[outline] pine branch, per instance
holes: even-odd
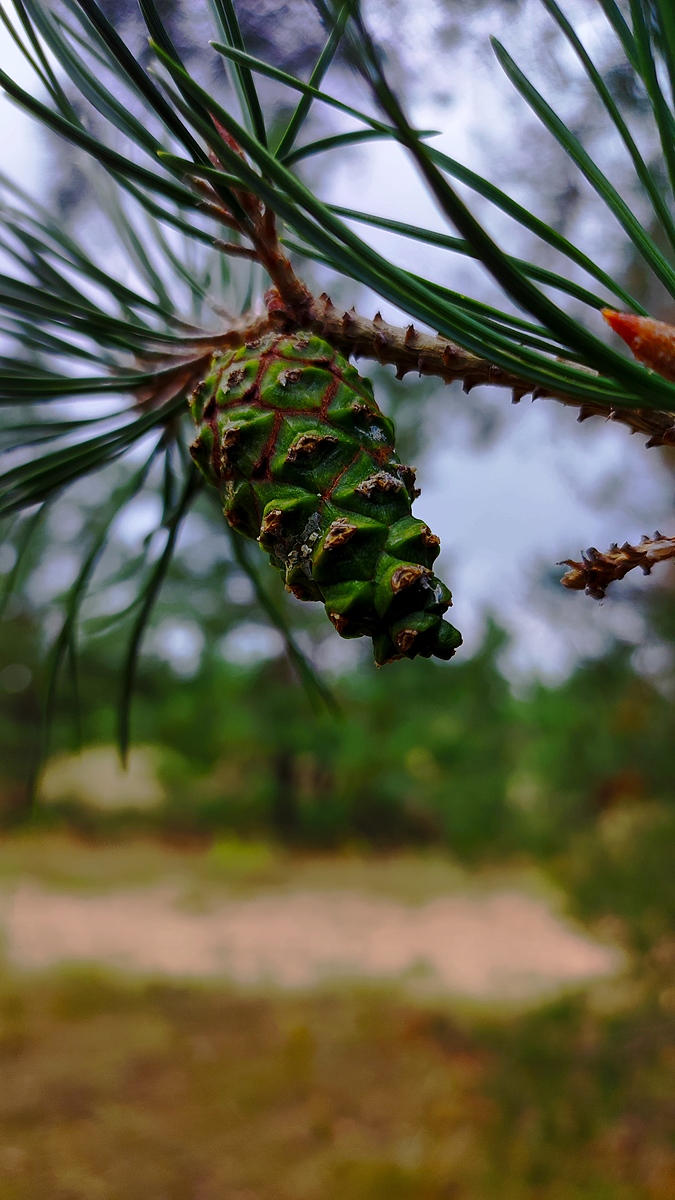
[[[358,315],[353,309],[348,312],[335,307],[325,293],[314,303],[312,328],[345,353],[395,366],[400,380],[409,372],[441,378],[447,384],[461,379],[466,393],[479,384],[510,388],[514,404],[530,392],[533,399],[548,398],[579,409],[579,422],[596,415],[625,425],[634,433],[644,434],[648,439],[647,446],[675,445],[675,414],[647,409],[610,408],[538,386],[518,375],[507,372],[487,359],[478,357],[445,338],[421,333],[411,325],[404,329],[387,324],[378,313],[373,320]]]
[[[252,261],[259,261],[259,257],[258,253],[254,248],[243,246],[218,239],[214,240],[214,247],[223,253],[236,257],[246,258]]]
[[[639,567],[646,576],[650,574],[653,566],[657,563],[675,559],[675,537],[666,537],[656,531],[652,537],[645,535],[637,547],[627,542],[620,547],[614,543],[605,554],[592,547],[582,553],[582,561],[565,560],[560,564],[570,568],[560,582],[569,590],[582,590],[595,599],[602,600],[610,583],[622,579],[632,570]]]
[[[303,281],[298,278],[279,241],[274,210],[252,191],[236,188],[234,195],[243,212],[243,219],[234,218],[232,213],[225,211],[225,223],[246,235],[253,244],[253,250],[219,241],[215,245],[223,252],[250,258],[261,263],[295,319],[304,324],[312,303],[312,296]],[[222,147],[220,156],[211,148],[209,157],[217,172],[223,172],[227,162],[221,162],[223,149],[234,157],[235,166],[241,164],[250,172],[250,167],[240,145],[212,112],[210,117]],[[196,164],[192,169],[188,164],[185,170],[185,176],[193,182],[208,183],[211,172]],[[172,155],[164,153],[159,156],[167,163],[172,161]]]

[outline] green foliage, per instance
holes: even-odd
[[[187,787],[193,797],[192,819],[225,820],[231,802],[235,829],[261,832],[275,825],[283,838],[338,845],[354,837],[381,844],[420,840],[444,842],[457,853],[482,856],[516,852],[550,855],[569,850],[576,836],[594,828],[598,818],[627,804],[641,811],[675,804],[668,750],[674,736],[672,707],[653,687],[633,673],[624,648],[577,672],[560,688],[538,687],[527,699],[515,700],[497,666],[503,638],[495,630],[477,655],[448,669],[423,662],[393,668],[394,675],[360,669],[340,683],[343,718],[336,726],[313,719],[301,694],[294,691],[277,666],[263,667],[255,684],[241,680],[226,709],[238,719],[218,720],[222,668],[186,688],[180,700],[165,705],[162,724],[149,723],[146,709],[140,722],[146,739],[171,745],[202,770],[211,799],[199,801],[199,784],[189,785],[187,772],[177,786],[176,814]],[[208,775],[217,761],[236,784],[220,793]],[[201,729],[199,761],[192,750],[197,728]],[[280,826],[276,814],[281,808],[287,814]],[[185,821],[191,806],[183,803]]]
[[[672,704],[632,667],[627,647],[619,646],[599,661],[580,666],[567,682],[555,687],[536,686],[526,697],[514,697],[498,666],[505,638],[494,628],[479,651],[449,668],[426,660],[394,664],[386,673],[363,664],[333,683],[342,714],[336,722],[293,681],[284,658],[247,668],[234,666],[213,653],[205,655],[199,673],[178,682],[168,668],[146,658],[139,675],[135,732],[139,743],[160,748],[165,802],[153,813],[110,813],[74,806],[38,806],[31,820],[82,824],[89,829],[134,828],[181,831],[202,837],[231,833],[247,838],[275,837],[294,846],[339,847],[353,843],[383,847],[409,844],[445,846],[464,859],[485,861],[511,855],[543,857],[563,873],[587,916],[618,911],[640,939],[659,905],[669,914],[672,849],[675,842],[675,795],[669,761],[675,722]],[[35,690],[1,701],[3,778],[0,787],[8,817],[21,809],[22,783],[33,774],[37,758]],[[85,745],[111,742],[115,731],[110,684],[115,661],[101,643],[95,664],[85,664],[80,687],[93,700],[80,732]],[[72,692],[68,692],[56,715],[55,748],[72,748]],[[6,622],[6,636],[17,639],[19,624]]]

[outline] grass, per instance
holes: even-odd
[[[166,839],[148,836],[112,841],[100,832],[86,838],[64,833],[49,833],[31,830],[0,839],[0,888],[29,875],[45,886],[67,891],[100,892],[112,889],[149,885],[175,878],[194,894],[200,889],[211,896],[311,889],[366,892],[410,904],[422,904],[452,892],[508,886],[528,891],[555,906],[561,895],[544,873],[531,863],[499,864],[469,871],[447,853],[437,850],[374,854],[357,847],[338,853],[291,853],[277,845],[229,836],[214,841],[211,837]]]
[[[513,1021],[467,1022],[441,1010],[416,1008],[368,989],[291,998],[238,995],[225,989],[123,982],[99,971],[69,972],[31,980],[5,980],[0,989],[0,1196],[6,1200],[391,1200],[672,1200],[675,1184],[672,1095],[675,1082],[675,1014],[645,993],[636,1008],[616,1014],[595,1013],[582,999],[568,999]]]
[[[447,1001],[418,1004],[391,989],[363,985],[316,990],[302,995],[247,993],[228,987],[136,980],[92,968],[22,975],[0,968],[0,1200],[673,1200],[675,1188],[675,937],[662,931],[644,950],[635,950],[629,975],[518,1015],[452,1008]],[[47,886],[90,891],[155,882],[172,871],[199,889],[267,890],[327,880],[330,887],[366,886],[417,901],[462,883],[463,872],[439,858],[384,858],[369,867],[355,855],[320,863],[298,862],[257,845],[223,842],[207,853],[150,843],[97,845],[41,836],[7,838],[0,846],[0,880],[6,887],[28,874]]]

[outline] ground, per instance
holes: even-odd
[[[238,985],[221,977],[176,979],[156,970],[125,973],[105,965],[53,961],[31,969],[6,957],[0,984],[0,1200],[289,1200],[671,1200],[675,1192],[675,1026],[672,952],[664,942],[656,954],[624,963],[615,974],[536,1003],[533,998],[497,1007],[440,992],[419,996],[405,979],[332,978],[298,987]],[[210,919],[226,905],[251,903],[264,896],[359,894],[389,904],[424,907],[483,888],[551,904],[542,879],[521,871],[474,879],[441,858],[289,860],[264,848],[226,845],[207,851],[175,851],[148,843],[99,847],[45,837],[9,839],[0,846],[3,911],[20,890],[86,905],[133,893],[138,898],[171,885],[182,913]]]

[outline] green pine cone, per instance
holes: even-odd
[[[463,639],[455,628],[441,619],[451,602],[451,593],[430,569],[440,550],[439,538],[410,513],[415,494],[413,469],[402,465],[394,452],[394,427],[378,408],[370,382],[321,339],[307,332],[290,335],[270,334],[235,351],[214,355],[209,373],[191,397],[191,409],[200,432],[190,451],[203,473],[220,491],[229,525],[253,539],[257,539],[283,577],[288,589],[299,599],[323,602],[330,620],[343,638],[371,636],[377,664],[418,656],[450,659]]]

